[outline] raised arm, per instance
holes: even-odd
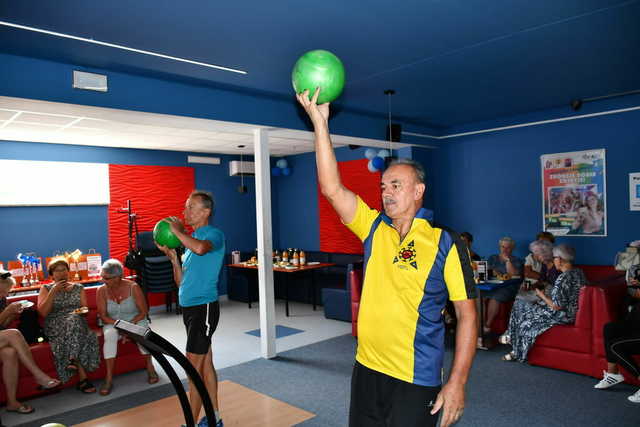
[[[55,297],[56,293],[64,286],[65,281],[58,281],[51,287],[51,291],[44,286],[41,287],[38,297],[37,306],[37,311],[42,317],[46,317],[52,310]]]
[[[213,249],[212,244],[209,240],[199,240],[189,235],[186,231],[181,221],[176,217],[171,217],[166,219],[168,220],[171,230],[186,248],[198,255],[204,255]]]
[[[318,88],[310,101],[308,91],[296,95],[297,99],[309,116],[314,127],[316,159],[319,185],[322,193],[327,199],[344,223],[351,223],[356,215],[357,202],[355,194],[342,185],[337,163],[331,141],[328,123],[329,113],[329,103],[317,105],[317,100],[321,89]]]

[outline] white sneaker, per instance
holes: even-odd
[[[606,389],[620,383],[624,381],[624,377],[620,374],[616,374],[608,373],[607,371],[603,371],[604,376],[602,380],[593,387],[599,389]],[[640,393],[638,397],[640,403]]]
[[[640,403],[640,388],[637,392],[632,395],[628,397],[628,400],[634,403]]]

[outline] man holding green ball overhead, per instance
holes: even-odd
[[[456,422],[463,414],[466,384],[476,347],[476,331],[475,286],[467,248],[457,233],[433,224],[430,212],[421,207],[426,188],[424,170],[420,164],[410,159],[395,159],[384,172],[380,182],[384,213],[372,209],[359,197],[342,184],[329,133],[329,103],[317,104],[320,91],[318,87],[310,100],[308,89],[297,95],[298,101],[306,111],[314,127],[316,159],[319,187],[342,221],[364,243],[364,278],[358,317],[358,347],[352,376],[349,427],[388,427],[435,426],[441,412],[441,426],[446,427]],[[454,358],[448,380],[443,386],[444,333],[443,310],[448,299],[453,302],[458,320]]]
[[[162,246],[157,246],[171,259],[175,281],[179,286],[179,296],[180,304],[183,309],[183,318],[187,333],[186,356],[200,375],[210,395],[215,411],[217,422],[216,427],[223,427],[219,414],[217,376],[212,359],[211,338],[218,324],[220,312],[218,297],[218,280],[225,253],[225,238],[223,232],[208,224],[214,208],[212,195],[207,191],[194,190],[185,203],[184,216],[185,222],[195,230],[190,236],[178,218],[174,217],[166,218],[172,231],[186,249],[181,267],[175,250]],[[202,400],[194,385],[190,383],[190,404],[194,419],[198,419],[202,406]],[[209,426],[205,415],[198,423],[199,427]]]

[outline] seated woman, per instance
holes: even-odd
[[[519,293],[516,298],[519,299],[527,299],[534,302],[538,298],[534,291],[535,287],[547,291],[561,273],[554,267],[553,256],[553,246],[548,240],[537,240],[528,245],[531,253],[527,258],[524,270],[525,280]]]
[[[62,382],[67,382],[77,373],[80,378],[76,388],[84,393],[94,393],[96,389],[87,377],[87,371],[93,371],[99,367],[100,361],[98,340],[96,334],[91,331],[85,318],[87,303],[84,288],[81,284],[72,283],[68,281],[69,271],[69,264],[64,258],[58,257],[51,260],[48,266],[49,276],[55,283],[42,286],[38,298],[38,311],[45,319],[44,331],[49,340],[54,358],[54,362],[58,376]]]
[[[34,412],[34,408],[27,404],[19,402],[16,397],[19,369],[19,361],[30,371],[36,381],[42,389],[51,389],[60,385],[60,381],[50,377],[37,366],[27,343],[18,329],[5,329],[15,318],[21,314],[24,308],[23,304],[18,301],[8,304],[6,298],[15,281],[7,271],[0,269],[0,360],[2,364],[2,376],[7,396],[6,411],[22,414],[28,414]]]
[[[498,339],[501,344],[512,344],[512,351],[504,356],[503,360],[517,360],[521,362],[526,361],[528,353],[538,336],[553,326],[559,324],[569,324],[574,322],[578,308],[578,299],[580,290],[586,281],[584,274],[580,269],[574,267],[575,250],[567,245],[558,245],[553,250],[553,258],[555,266],[561,273],[551,288],[548,297],[541,289],[536,289],[536,293],[539,298],[538,302],[529,302],[525,300],[517,300],[512,309],[507,332]]]
[[[524,274],[525,278],[533,279],[531,281],[535,281],[539,280],[539,274],[542,267],[542,263],[538,260],[536,258],[532,249],[533,242],[529,245],[530,253],[524,260]],[[544,231],[537,234],[535,242],[544,241],[549,242],[552,248],[555,242],[555,238],[553,234]]]
[[[624,377],[619,373],[618,364],[622,366],[636,378],[640,379],[640,368],[632,356],[640,353],[640,287],[640,264],[632,266],[627,272],[628,295],[627,304],[627,316],[623,321],[606,323],[603,329],[604,343],[607,362],[607,370],[603,372],[603,379],[593,387],[597,389],[606,389],[624,381]],[[628,400],[635,403],[640,403],[640,389],[632,395],[628,396]]]
[[[512,255],[513,250],[515,246],[515,241],[510,237],[504,237],[499,240],[499,254],[490,256],[488,260],[488,268],[493,271],[493,275],[504,275],[510,277],[521,277],[523,264],[521,259]],[[482,291],[484,298],[488,299],[484,331],[484,333],[489,333],[493,322],[499,310],[499,304],[501,303],[513,301],[520,288],[520,283],[514,282],[512,285],[500,287],[490,291]]]
[[[107,395],[112,391],[113,374],[117,352],[119,333],[114,327],[114,323],[120,319],[146,327],[148,326],[147,315],[148,311],[145,298],[139,286],[134,281],[123,279],[123,267],[119,260],[109,259],[102,265],[101,276],[105,284],[97,290],[97,306],[99,314],[104,324],[103,328],[104,344],[103,352],[107,370],[104,384],[99,391],[101,395]],[[145,355],[149,384],[157,383],[159,379],[147,350],[139,345],[140,352]]]

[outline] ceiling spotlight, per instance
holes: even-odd
[[[600,96],[587,98],[577,99],[572,100],[570,104],[571,108],[575,111],[577,111],[582,107],[584,103],[601,100],[631,95],[640,94],[640,88],[635,90],[631,90],[623,92],[612,93]]]
[[[583,103],[583,101],[579,99],[573,99],[570,104],[572,109],[575,111],[577,111],[582,107]]]

